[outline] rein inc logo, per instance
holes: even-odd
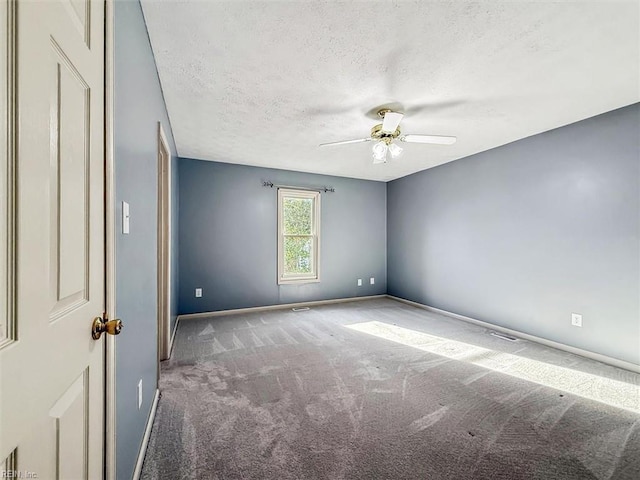
[[[6,470],[2,469],[4,470],[0,470],[0,479],[39,479],[38,474],[35,472],[24,470]]]

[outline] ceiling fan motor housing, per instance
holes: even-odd
[[[371,137],[373,140],[384,141],[387,145],[389,144],[400,135],[400,128],[398,128],[392,133],[382,131],[382,123],[374,126],[371,130]]]

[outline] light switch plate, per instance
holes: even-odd
[[[370,284],[373,285],[375,284],[375,279],[374,277],[370,277]]]
[[[130,208],[128,203],[123,201],[122,204],[122,233],[125,234],[129,234],[130,228]]]
[[[201,298],[203,293],[203,289],[201,288],[196,288],[195,291],[195,297],[197,298]]]
[[[362,286],[362,279],[357,279],[357,286]]]

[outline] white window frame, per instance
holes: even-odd
[[[277,216],[278,246],[278,285],[289,284],[320,282],[320,192],[316,191],[291,188],[278,188]],[[313,238],[313,254],[312,259],[314,271],[310,273],[292,274],[285,274],[284,267],[284,241],[285,235],[284,231],[283,210],[284,205],[283,198],[292,198],[312,199],[314,207],[312,211],[312,230],[309,236]]]

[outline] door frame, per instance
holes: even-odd
[[[171,219],[172,214],[171,203],[171,152],[161,122],[158,122],[157,132],[158,184],[158,221],[157,240],[158,310],[158,378],[160,373],[160,361],[168,359],[170,354],[171,342],[170,310],[171,302],[171,234],[172,230]]]
[[[116,229],[115,178],[114,137],[114,0],[104,0],[105,10],[105,109],[105,249],[105,309],[111,316],[116,317],[116,262],[115,251]],[[105,459],[104,480],[116,480],[116,353],[115,336],[106,334],[105,371]]]

